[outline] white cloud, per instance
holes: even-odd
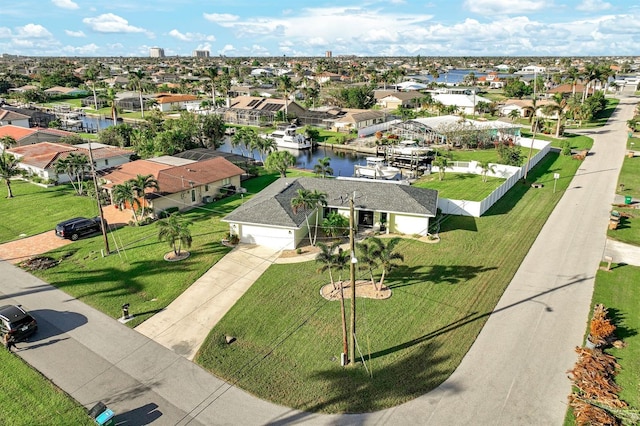
[[[547,9],[552,10],[552,5],[550,1],[546,0],[521,0],[517,1],[509,0],[465,0],[464,7],[473,13],[484,15],[511,15],[532,13],[547,10]]]
[[[225,55],[228,53],[234,52],[237,50],[234,46],[230,44],[226,44],[219,52],[220,54]]]
[[[612,7],[611,3],[601,0],[585,0],[575,8],[578,10],[588,12],[596,12],[610,9]]]
[[[71,37],[77,37],[79,38],[86,37],[85,33],[82,31],[81,30],[77,31],[65,30],[65,34],[66,34]]]
[[[72,10],[78,9],[79,5],[71,0],[51,0],[54,5],[60,8]]]
[[[237,21],[239,18],[239,16],[230,14],[220,14],[214,13],[208,14],[210,13],[203,13],[204,18],[209,21],[217,23],[222,23],[226,22]]]
[[[98,54],[102,50],[97,44],[92,43],[82,46],[65,46],[62,50],[66,53],[73,56],[94,55]]]
[[[111,13],[108,13],[97,16],[99,17],[85,18],[84,17],[83,22],[96,32],[107,33],[134,33],[145,32],[145,29],[130,25],[126,19]]]
[[[49,38],[53,35],[44,27],[38,24],[29,24],[17,28],[17,36],[24,38]]]
[[[177,30],[173,28],[168,34],[173,37],[179,40],[184,41],[190,42],[197,41],[208,41],[212,42],[215,41],[215,36],[211,35],[207,35],[198,33],[190,33],[188,32],[184,34]]]

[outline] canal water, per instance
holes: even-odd
[[[352,177],[354,174],[354,168],[355,164],[362,165],[366,164],[366,157],[373,154],[368,154],[356,153],[352,151],[333,149],[322,146],[311,149],[303,150],[286,150],[293,154],[296,158],[296,168],[312,170],[319,160],[325,157],[330,158],[330,166],[334,172],[333,176]],[[218,149],[221,151],[247,156],[260,160],[260,154],[257,150],[250,153],[237,147],[232,147],[229,138],[225,138],[225,143]]]

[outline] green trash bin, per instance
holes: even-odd
[[[631,204],[632,202],[632,196],[625,196],[625,204]]]

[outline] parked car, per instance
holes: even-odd
[[[74,241],[78,239],[79,237],[95,233],[101,231],[101,221],[99,217],[93,218],[76,217],[60,223],[55,227],[55,234],[60,237],[70,239]]]
[[[14,341],[19,341],[23,340],[36,332],[38,327],[35,318],[32,316],[19,305],[5,305],[0,307],[0,337],[4,338],[5,335],[8,334],[13,337]]]

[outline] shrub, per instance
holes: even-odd
[[[562,142],[561,153],[562,155],[566,156],[571,155],[571,142],[567,140],[566,140]]]
[[[161,220],[162,219],[167,218],[172,214],[179,211],[179,208],[177,207],[170,207],[160,212],[159,216]]]

